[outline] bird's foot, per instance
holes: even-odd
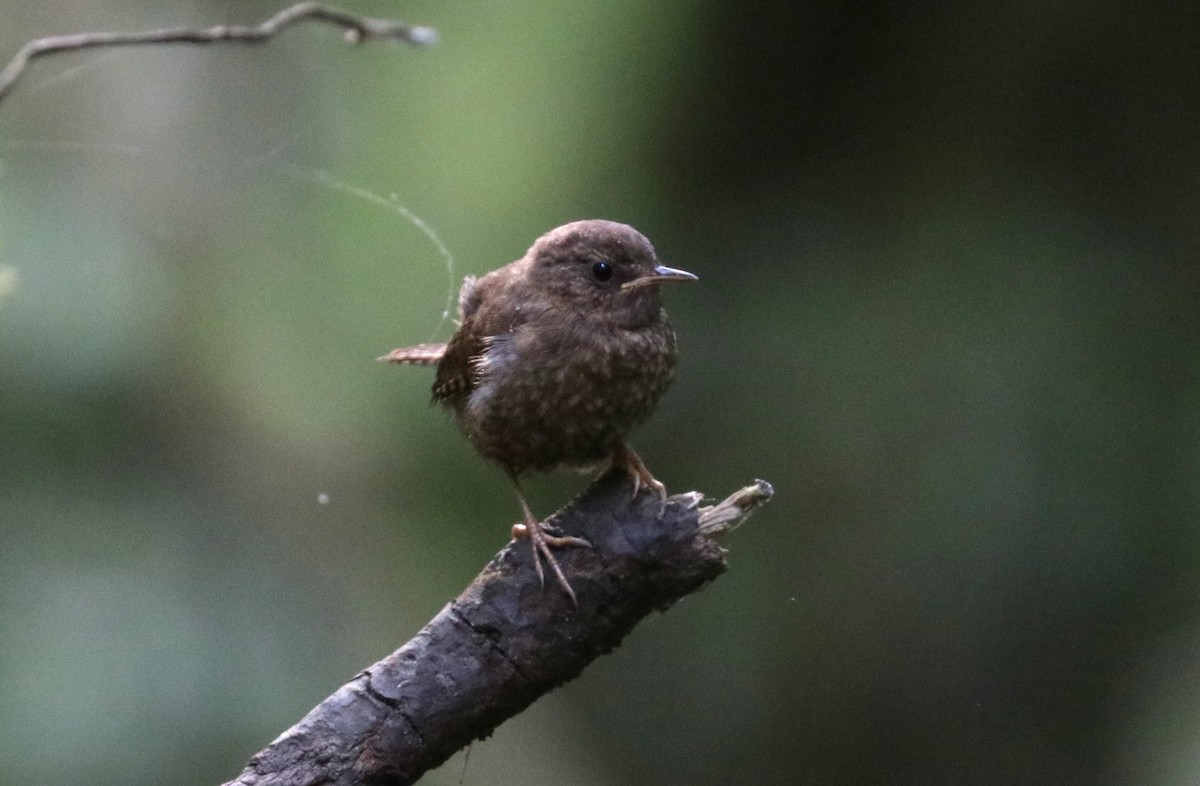
[[[633,495],[635,499],[642,487],[649,488],[657,494],[660,500],[660,514],[665,508],[667,494],[665,485],[655,478],[636,453],[626,444],[622,441],[613,454],[611,465],[613,469],[619,469],[625,472],[632,478],[634,488]]]
[[[578,547],[594,548],[589,541],[577,537],[554,534],[556,531],[536,520],[527,509],[524,523],[514,524],[512,534],[515,539],[528,539],[531,544],[537,573],[541,586],[545,587],[545,574],[542,562],[543,558],[555,575],[559,583],[571,599],[574,605],[578,607],[576,595],[566,578],[552,552],[553,548]]]

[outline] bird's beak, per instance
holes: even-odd
[[[653,285],[655,286],[670,282],[682,282],[697,281],[698,277],[690,272],[660,265],[655,267],[653,274],[640,277],[624,283],[620,288],[624,291]]]

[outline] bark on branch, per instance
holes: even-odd
[[[493,559],[473,582],[402,648],[357,675],[252,759],[239,777],[224,786],[299,786],[321,784],[409,785],[473,740],[488,736],[500,723],[524,709],[543,694],[578,675],[589,662],[615,648],[638,621],[706,585],[726,569],[725,552],[714,540],[737,525],[773,493],[770,484],[759,480],[712,507],[698,507],[703,495],[696,492],[673,496],[662,511],[657,497],[646,492],[632,499],[629,478],[622,473],[608,473],[549,520],[564,532],[590,540],[595,549],[571,548],[557,555],[578,596],[578,609],[553,581],[539,587],[528,542],[512,542]]]
[[[103,47],[153,45],[179,43],[206,44],[220,42],[260,43],[273,37],[286,28],[303,20],[320,21],[344,28],[347,41],[354,43],[370,40],[394,40],[416,45],[436,44],[437,34],[432,28],[408,25],[398,21],[365,17],[313,2],[301,2],[282,10],[258,25],[223,25],[202,29],[178,28],[131,32],[91,32],[41,38],[26,43],[0,74],[0,103],[8,95],[35,58],[64,52]]]

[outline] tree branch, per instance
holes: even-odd
[[[697,491],[671,497],[663,510],[653,493],[631,498],[631,485],[626,474],[611,471],[548,521],[564,532],[590,540],[595,549],[566,548],[557,555],[578,596],[578,609],[553,581],[539,587],[528,542],[513,542],[495,556],[474,581],[402,648],[357,675],[252,759],[239,777],[224,786],[301,786],[320,784],[409,785],[471,741],[488,736],[501,722],[523,710],[543,694],[578,675],[589,662],[615,648],[638,621],[706,585],[726,569],[725,551],[713,540],[734,527],[774,493],[769,483],[759,480],[714,507],[698,508],[702,496]]]
[[[344,28],[347,41],[354,43],[375,39],[401,41],[415,45],[430,45],[436,43],[437,33],[432,28],[408,25],[397,21],[359,16],[346,11],[312,2],[300,2],[283,10],[256,26],[235,25],[210,27],[206,29],[175,28],[135,32],[93,32],[40,38],[26,43],[0,74],[0,103],[8,95],[34,59],[48,55],[91,48],[181,43],[204,44],[227,41],[249,43],[258,43],[268,40],[289,26],[307,18]]]

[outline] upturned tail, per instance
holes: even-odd
[[[437,365],[441,360],[447,348],[447,343],[432,343],[430,344],[421,344],[395,349],[383,356],[376,359],[381,362],[427,366]]]

